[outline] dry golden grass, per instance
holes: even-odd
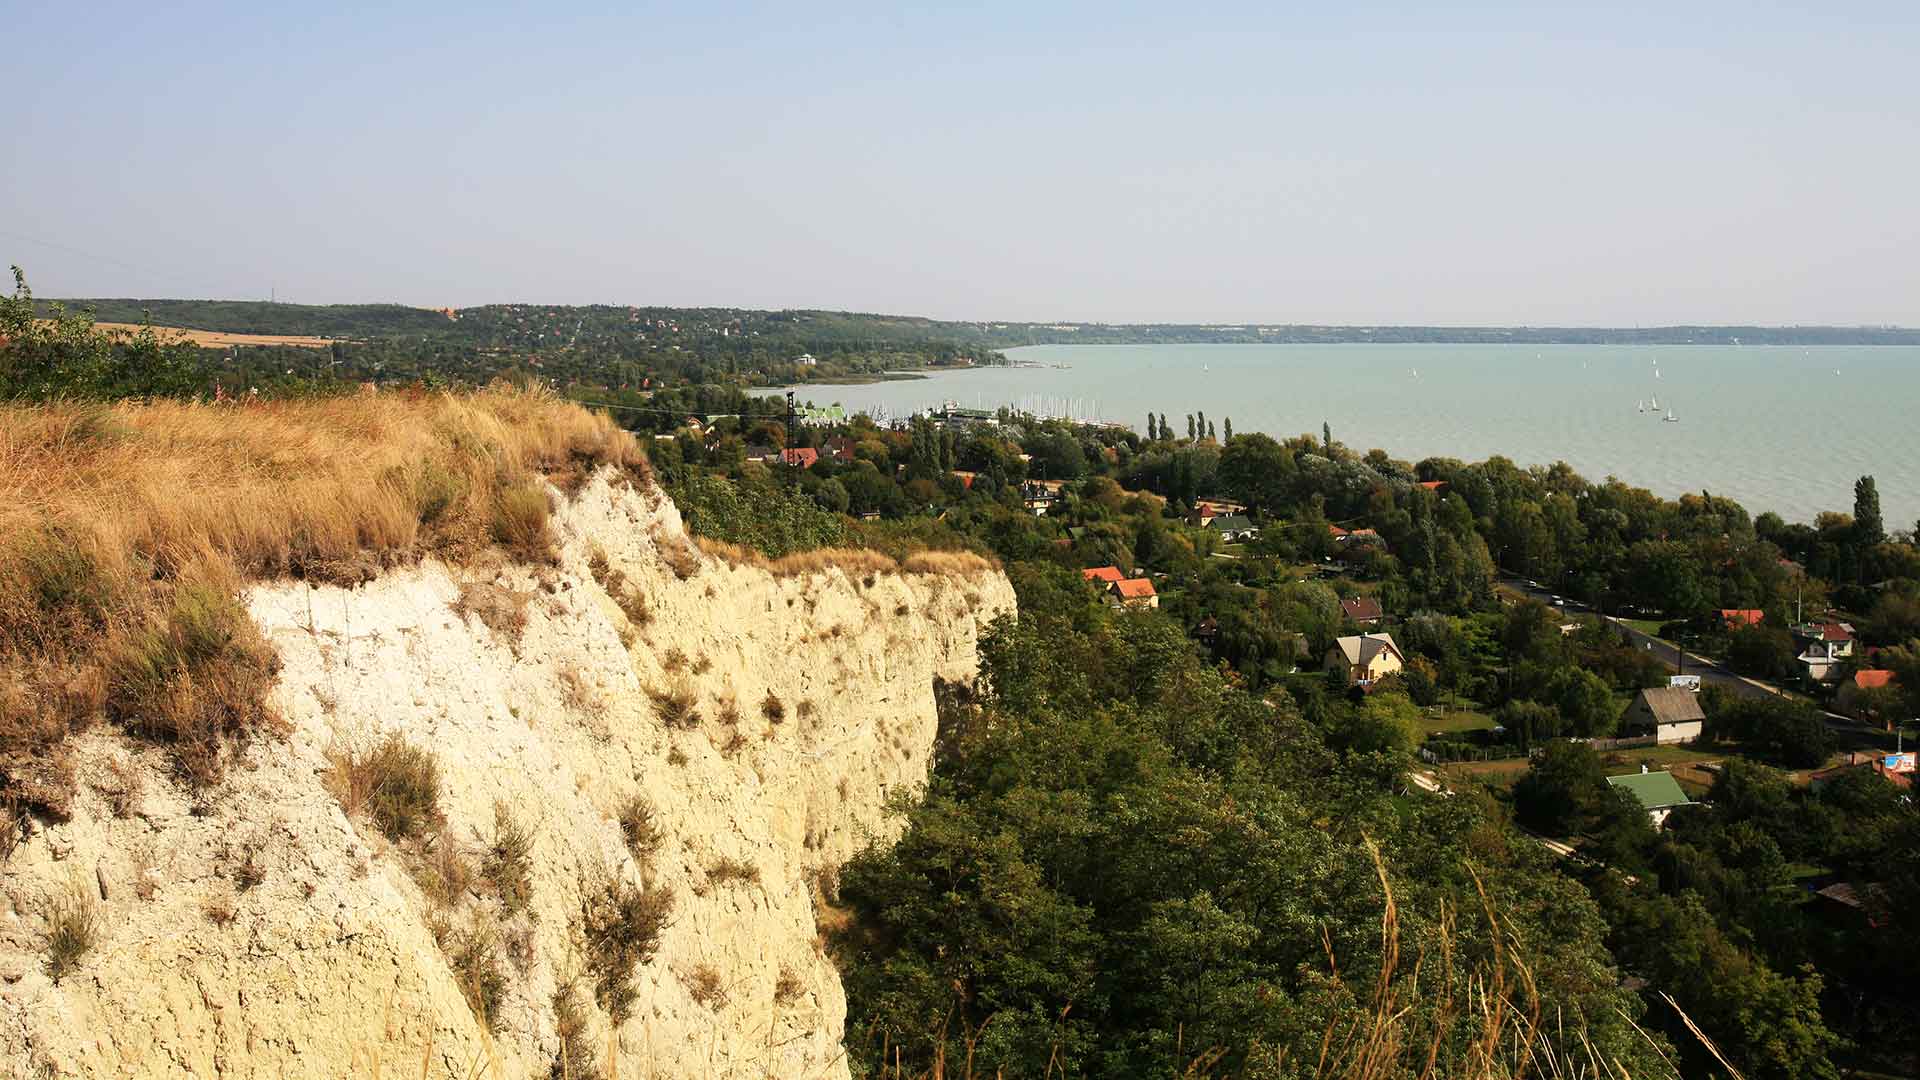
[[[975,553],[964,551],[927,550],[910,554],[901,564],[902,571],[909,573],[969,576],[990,572],[999,569],[998,563]]]
[[[610,421],[541,391],[501,387],[465,395],[407,392],[237,405],[195,403],[0,405],[0,789],[39,809],[65,814],[74,782],[62,748],[67,737],[102,714],[175,745],[188,778],[203,783],[218,779],[232,739],[275,726],[262,704],[274,663],[236,600],[246,582],[288,575],[338,582],[364,581],[380,568],[430,554],[465,562],[501,543],[525,559],[551,558],[547,498],[536,477],[572,488],[593,468],[607,464],[644,483],[647,469],[637,444]]]
[[[162,343],[188,342],[203,348],[218,348],[232,346],[281,346],[311,348],[324,348],[330,346],[334,339],[302,335],[260,334],[210,331],[186,328],[154,326],[151,330]],[[139,324],[104,322],[94,322],[92,327],[110,334],[131,336],[147,328]]]
[[[792,554],[772,561],[748,547],[706,537],[695,537],[696,545],[708,555],[735,565],[761,568],[781,577],[802,576],[839,570],[851,579],[861,580],[870,587],[872,575],[886,573],[931,574],[963,576],[998,570],[998,563],[972,552],[931,550],[915,552],[899,562],[880,551],[864,548],[821,548]]]

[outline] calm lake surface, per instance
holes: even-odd
[[[1590,480],[1613,476],[1666,497],[1704,490],[1734,498],[1754,514],[1769,510],[1806,522],[1823,509],[1851,511],[1853,481],[1862,474],[1875,475],[1888,528],[1910,528],[1920,514],[1920,347],[1341,345],[1040,346],[1008,350],[1012,359],[1060,367],[974,369],[872,385],[798,387],[798,399],[900,415],[950,400],[971,408],[1009,406],[1123,423],[1143,432],[1149,409],[1184,434],[1186,413],[1203,411],[1218,429],[1229,416],[1236,432],[1318,435],[1324,420],[1343,444],[1363,450],[1378,447],[1405,461],[1443,455],[1474,462],[1499,453],[1524,466],[1564,460]],[[1657,397],[1660,413],[1636,411]]]

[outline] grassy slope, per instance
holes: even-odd
[[[246,581],[289,574],[332,580],[361,581],[382,566],[431,554],[461,560],[503,545],[525,559],[547,557],[547,497],[535,478],[544,474],[564,483],[596,465],[614,465],[644,479],[647,468],[633,439],[606,419],[546,394],[500,389],[464,396],[404,393],[235,405],[192,404],[0,406],[0,798],[61,814],[75,782],[63,748],[68,736],[102,717],[171,743],[188,778],[204,784],[219,778],[230,742],[274,726],[260,705],[275,663],[236,599]]]

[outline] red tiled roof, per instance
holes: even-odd
[[[790,448],[783,451],[782,459],[785,464],[792,465],[796,464],[804,468],[809,468],[818,461],[818,452],[812,448],[803,447],[799,448]]]
[[[1124,600],[1153,598],[1157,595],[1150,580],[1143,578],[1115,581],[1112,587],[1120,596]]]
[[[1854,673],[1853,680],[1856,687],[1863,690],[1888,687],[1895,680],[1895,673],[1889,670],[1861,670]]]
[[[1336,538],[1348,535],[1347,531],[1336,525],[1328,524],[1329,534]]]
[[[1830,622],[1819,624],[1822,639],[1829,641],[1843,641],[1852,639],[1851,629],[1847,624]]]
[[[1447,486],[1447,481],[1430,481],[1420,482],[1418,485],[1431,491],[1437,491]]]
[[[1729,626],[1738,625],[1752,626],[1761,624],[1764,619],[1764,612],[1757,609],[1720,609],[1719,614],[1723,622]]]
[[[1372,597],[1354,597],[1340,601],[1343,612],[1350,618],[1357,622],[1379,619],[1383,615],[1383,610],[1378,600]]]
[[[1082,570],[1084,580],[1097,580],[1111,584],[1123,581],[1125,576],[1116,566],[1109,565]]]

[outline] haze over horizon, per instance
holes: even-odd
[[[39,296],[204,297],[457,306],[510,301],[854,310],[976,320],[1565,326],[1920,324],[1920,209],[1908,189],[1920,166],[1920,103],[1908,70],[1920,46],[1920,11],[1891,2],[1854,4],[1844,15],[1729,4],[1571,12],[1501,4],[1283,13],[1237,4],[1207,13],[992,5],[963,12],[719,7],[610,14],[441,5],[388,14],[270,11],[236,5],[100,6],[84,22],[47,7],[12,11],[17,124],[0,178],[0,262],[21,264]]]

